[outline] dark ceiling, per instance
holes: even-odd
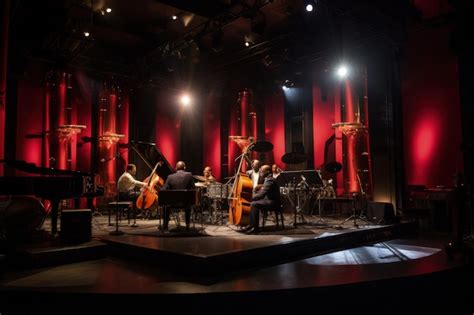
[[[283,63],[317,59],[323,51],[330,49],[340,49],[377,36],[383,36],[393,41],[400,40],[404,20],[412,11],[408,0],[323,0],[317,0],[314,12],[306,13],[304,0],[177,0],[92,0],[12,0],[11,31],[11,55],[19,69],[28,59],[38,59],[66,66],[136,78],[146,78],[178,71],[191,65],[196,69],[204,71],[217,71],[244,63],[260,62],[269,67],[277,67]],[[243,45],[246,40],[251,43],[250,48]],[[83,36],[86,31],[90,33],[89,37]],[[105,12],[108,7],[113,10],[109,13]],[[178,19],[172,20],[174,14]]]

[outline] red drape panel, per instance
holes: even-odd
[[[90,138],[92,134],[92,97],[91,82],[85,73],[78,71],[74,74],[75,79],[75,83],[73,91],[73,117],[77,118],[72,120],[80,125],[84,125],[87,127],[78,136],[77,142],[80,144],[77,149],[76,162],[76,169],[84,171],[89,171],[91,168],[91,157],[92,143],[81,141],[82,137]]]
[[[325,101],[322,99],[321,88],[317,85],[313,83],[313,125],[314,159],[314,164],[317,169],[321,168],[324,164],[324,153],[326,141],[332,136],[334,135],[334,129],[330,126],[337,121],[335,119],[334,102],[334,95],[328,92],[328,96]]]
[[[285,128],[284,105],[284,96],[282,90],[275,93],[264,96],[265,120],[265,139],[274,145],[272,157],[269,156],[270,160],[265,162],[271,164],[276,163],[283,170],[285,165],[281,160],[281,158],[285,153]]]
[[[8,57],[9,26],[9,22],[10,0],[3,0],[0,5],[0,15],[1,19],[0,30],[0,159],[4,159],[5,133],[5,117],[6,95],[7,72],[8,60],[7,55]],[[0,163],[0,176],[4,175],[3,174],[3,163]]]
[[[402,66],[402,89],[406,179],[408,184],[417,184],[431,186],[453,184],[453,174],[463,170],[463,158],[461,148],[461,125],[458,77],[457,58],[449,48],[450,27],[439,27],[410,31],[405,50],[406,59]]]
[[[43,89],[39,80],[37,81],[34,80],[30,81],[22,80],[18,82],[17,109],[17,114],[16,149],[16,159],[22,160],[39,165],[42,163],[42,131]]]
[[[213,90],[211,91],[207,97],[207,101],[205,102],[203,120],[203,155],[204,166],[211,166],[214,175],[219,182],[221,178],[221,136],[220,105]]]
[[[180,157],[180,118],[175,106],[170,106],[170,104],[174,104],[175,101],[168,96],[162,94],[158,94],[156,100],[156,122],[155,141],[158,147],[173,168]]]

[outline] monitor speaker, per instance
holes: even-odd
[[[92,232],[92,228],[91,224],[92,216],[90,209],[76,209],[72,210],[61,210],[61,222],[60,239],[62,243],[69,244],[77,244],[87,242],[91,240]]]

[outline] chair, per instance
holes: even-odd
[[[193,206],[197,205],[198,201],[197,194],[197,190],[160,190],[160,196],[158,200],[159,205],[161,208],[165,207],[167,211],[185,209],[189,208],[189,210]],[[164,212],[161,215],[161,219],[166,220],[166,216]],[[179,219],[176,219],[178,226],[179,224]],[[201,227],[202,225],[202,214],[201,216]],[[163,226],[166,224],[163,220]],[[162,227],[160,223],[160,229]],[[188,226],[185,227],[188,228]]]
[[[127,214],[128,224],[130,224],[130,214],[133,208],[133,202],[131,201],[113,201],[115,202],[110,202],[107,204],[108,216],[108,225],[112,227],[111,220],[111,212],[113,209],[116,213],[116,219],[117,221],[121,221],[121,217],[123,213],[124,210],[127,210]]]
[[[284,228],[284,222],[283,209],[283,205],[280,201],[280,203],[274,207],[262,210],[263,219],[262,226],[262,231],[264,230],[266,221],[268,217],[268,213],[273,211],[275,215],[275,222],[278,229],[280,226],[279,222],[281,219],[281,225],[283,230]]]

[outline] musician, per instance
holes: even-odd
[[[203,171],[203,176],[205,179],[205,185],[208,186],[210,184],[215,182],[216,180],[212,173],[212,168],[210,166],[206,166]]]
[[[261,162],[258,160],[253,160],[251,165],[252,169],[247,171],[246,173],[252,181],[254,190],[254,192],[260,188],[262,186],[257,186],[259,185],[263,185],[264,179],[265,178],[261,178],[260,174]]]
[[[176,173],[169,175],[163,187],[164,190],[175,190],[194,189],[193,177],[191,172],[186,172],[186,164],[182,161],[178,161],[176,165]],[[191,210],[190,208],[184,208],[185,212],[186,230],[189,230]],[[168,229],[169,215],[170,215],[169,211],[165,207],[164,220],[163,226],[166,231]]]
[[[279,168],[277,164],[273,164],[272,167],[272,177],[276,179],[280,174],[281,173],[281,169]]]
[[[269,165],[262,165],[260,172],[260,176],[264,179],[264,183],[262,187],[258,192],[253,195],[251,204],[250,217],[250,225],[244,229],[245,232],[250,233],[259,232],[259,220],[260,210],[270,209],[274,209],[280,206],[280,189],[278,184],[275,178],[273,178],[271,168]]]
[[[136,166],[133,164],[128,164],[125,172],[119,177],[118,184],[119,200],[124,201],[134,201],[138,197],[140,193],[139,188],[147,186],[147,183],[136,180],[134,177],[136,174]]]

